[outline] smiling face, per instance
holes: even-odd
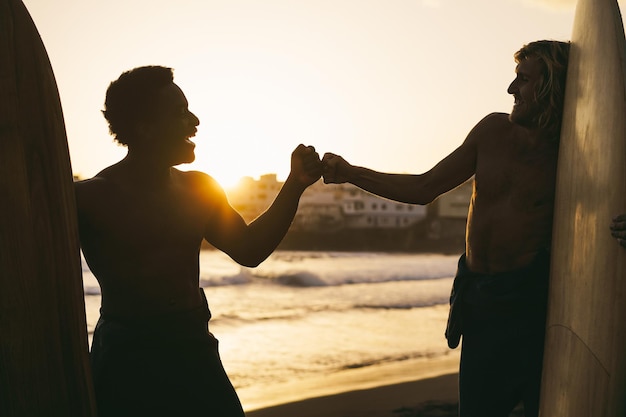
[[[514,105],[509,118],[512,122],[528,128],[536,128],[538,124],[538,119],[543,109],[537,99],[537,89],[543,77],[543,69],[544,65],[537,57],[530,57],[520,61],[516,68],[516,77],[506,91],[514,96]]]
[[[158,95],[154,117],[151,123],[145,127],[146,144],[151,155],[172,166],[184,163],[189,163],[195,161],[195,144],[190,140],[196,133],[199,120],[188,108],[188,103],[181,89],[176,84],[172,83],[161,88]]]

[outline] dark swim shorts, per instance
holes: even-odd
[[[205,301],[205,306],[194,310],[140,321],[132,321],[101,315],[94,333],[91,354],[93,378],[99,417],[211,416],[218,417],[243,417],[244,413],[237,395],[222,365],[218,351],[218,340],[207,330],[210,313]]]
[[[445,334],[449,348],[456,348],[459,344],[463,329],[471,325],[471,321],[480,321],[496,316],[504,318],[511,315],[528,314],[541,316],[545,315],[550,260],[548,251],[540,251],[529,266],[512,271],[490,275],[471,272],[467,267],[464,253],[460,258],[450,297],[450,310]]]
[[[518,270],[493,275],[477,274],[468,270],[463,256],[459,262],[459,268],[455,283],[447,333],[449,346],[458,345],[461,334],[463,335],[459,381],[459,392],[460,398],[459,413],[460,417],[505,417],[520,402],[524,403],[526,417],[538,416],[538,412],[546,313],[550,259],[548,251],[539,253],[531,264]]]

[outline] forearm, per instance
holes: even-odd
[[[274,201],[267,210],[248,225],[247,238],[246,240],[248,263],[258,265],[270,255],[280,243],[286,234],[296,214],[300,198],[305,188],[300,184],[288,178],[281,189]]]
[[[399,174],[394,174],[378,172],[367,168],[356,166],[349,166],[344,173],[349,182],[366,191],[384,198],[400,202],[425,205],[431,202],[436,196],[428,192],[427,181],[425,175]]]

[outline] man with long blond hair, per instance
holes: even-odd
[[[567,65],[569,53],[569,43],[550,41],[537,41],[526,45],[514,54],[515,61],[518,65],[527,59],[537,59],[543,63],[543,69],[535,88],[535,97],[538,107],[538,113],[532,121],[533,125],[529,126],[545,130],[547,136],[553,140],[559,140],[563,111]],[[513,94],[510,89],[509,93]]]
[[[557,160],[570,43],[544,40],[530,43],[515,53],[516,75],[507,90],[515,98],[511,114],[497,113],[489,114],[474,127],[460,146],[426,173],[419,175],[382,173],[349,164],[342,157],[329,153],[324,156],[324,182],[329,183],[349,182],[371,193],[396,201],[415,204],[427,204],[474,176],[474,186],[467,219],[466,250],[460,259],[451,297],[451,306],[446,337],[451,348],[456,348],[463,336],[460,370],[460,417],[507,417],[520,402],[524,403],[526,417],[538,416],[542,364]],[[624,245],[626,216],[618,216],[611,226],[613,235]]]

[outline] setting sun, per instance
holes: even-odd
[[[266,172],[262,166],[267,164],[267,159],[272,160],[273,156],[269,153],[264,164],[255,163],[257,158],[264,158],[256,152],[246,149],[241,146],[238,148],[236,143],[221,142],[219,143],[201,142],[203,138],[197,138],[196,143],[196,161],[191,164],[177,167],[182,170],[198,170],[206,173],[215,178],[224,189],[229,189],[235,187],[239,182],[242,177],[247,176],[257,177]],[[286,154],[284,166],[288,170],[288,155]],[[282,173],[277,176],[283,180],[287,175]],[[275,166],[279,166],[278,162]]]

